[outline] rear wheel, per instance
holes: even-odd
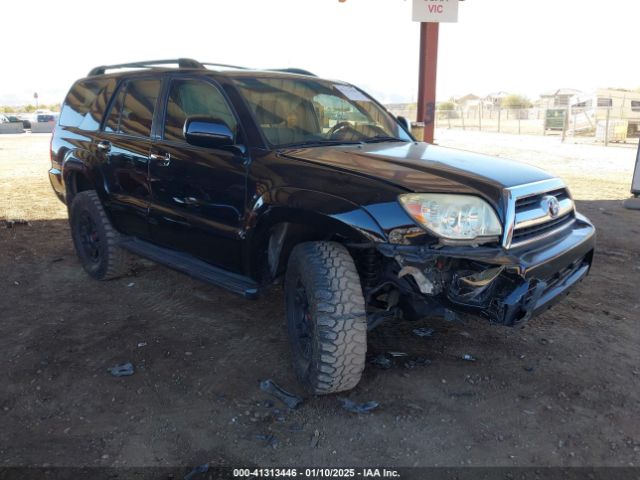
[[[352,258],[344,246],[331,242],[308,242],[296,246],[290,255],[285,282],[286,317],[294,369],[298,377],[308,390],[316,394],[327,394],[352,389],[359,382],[365,365],[367,325],[364,300],[358,274]]]
[[[76,252],[83,267],[90,276],[99,280],[107,280],[125,275],[131,270],[131,255],[123,250],[118,245],[120,235],[111,224],[96,192],[92,190],[76,193],[69,210],[69,219],[72,236]]]

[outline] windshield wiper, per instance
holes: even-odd
[[[365,140],[364,139],[364,143],[368,143],[389,142],[405,142],[408,140],[404,140],[397,137],[389,136],[378,135],[369,138]]]
[[[347,145],[362,144],[362,141],[351,141],[329,140],[311,140],[313,141],[308,141],[291,143],[277,146],[280,148],[308,147],[330,146],[343,145]]]

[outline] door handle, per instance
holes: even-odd
[[[111,143],[108,141],[99,141],[96,146],[97,146],[98,150],[100,150],[104,152],[109,152],[111,148]]]
[[[150,159],[158,162],[158,166],[169,166],[171,161],[171,156],[169,153],[161,154],[151,153],[149,156]]]

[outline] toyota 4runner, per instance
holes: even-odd
[[[415,141],[404,118],[396,118],[362,90],[344,82],[323,80],[301,69],[258,70],[179,59],[97,67],[73,85],[66,98],[52,139],[50,179],[56,194],[68,207],[72,238],[81,263],[90,276],[103,281],[128,273],[131,252],[251,298],[272,282],[283,279],[287,322],[294,368],[303,385],[318,395],[351,389],[359,382],[365,363],[367,331],[392,318],[420,319],[430,315],[451,318],[458,312],[470,312],[497,324],[516,325],[547,309],[590,271],[596,233],[588,219],[579,214],[564,182],[532,166]]]

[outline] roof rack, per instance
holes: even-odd
[[[278,69],[268,69],[268,71],[272,71],[288,73],[304,75],[312,76],[316,76],[315,74],[307,70],[298,68],[280,68]]]
[[[130,68],[152,68],[156,66],[160,66],[174,64],[178,64],[178,68],[186,68],[205,69],[204,65],[195,60],[187,58],[179,58],[177,59],[155,60],[110,65],[106,65],[95,67],[89,72],[89,76],[104,75],[106,70]]]
[[[224,64],[219,63],[203,62],[202,65],[205,66],[214,66],[228,68],[245,70],[249,69],[246,67],[234,65]]]
[[[177,64],[178,68],[193,69],[206,69],[206,66],[214,66],[228,68],[247,70],[247,67],[226,64],[206,62],[200,62],[196,60],[188,58],[180,58],[176,59],[154,60],[119,64],[109,65],[104,65],[95,67],[89,72],[88,76],[104,75],[106,70],[110,70],[130,68],[151,68],[168,65]],[[281,69],[269,69],[269,71],[273,71],[314,76],[314,74],[306,70],[297,68],[285,68]]]

